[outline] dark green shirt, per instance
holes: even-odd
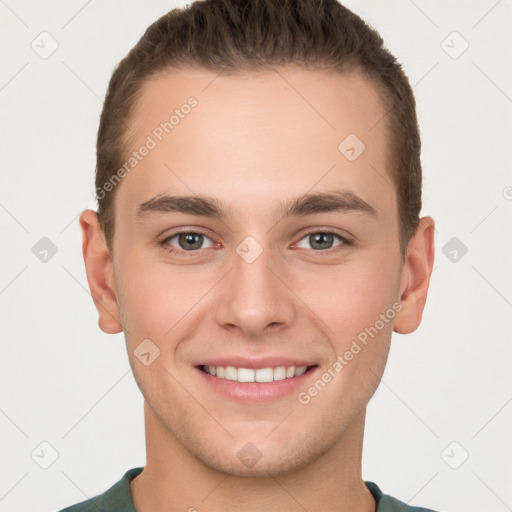
[[[129,470],[125,473],[121,480],[114,485],[104,493],[95,497],[77,504],[73,505],[62,510],[59,512],[136,512],[130,490],[130,482],[143,471],[143,467],[138,467]],[[366,486],[371,492],[377,503],[377,512],[435,512],[433,510],[417,507],[412,507],[388,495],[383,494],[377,485],[372,482],[365,482]]]

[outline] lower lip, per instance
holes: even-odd
[[[264,403],[273,401],[295,392],[305,389],[305,383],[317,369],[319,367],[313,367],[300,376],[266,383],[250,382],[246,383],[213,376],[196,367],[195,369],[209,386],[223,395],[233,399],[249,403]]]

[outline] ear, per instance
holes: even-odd
[[[409,242],[402,272],[402,278],[400,290],[400,302],[402,308],[395,318],[394,329],[397,333],[407,334],[416,330],[420,324],[427,297],[428,288],[434,260],[434,220],[430,217],[422,217],[420,221],[416,232]]]
[[[123,331],[117,299],[112,262],[96,212],[92,210],[84,210],[79,217],[82,234],[82,249],[89,286],[94,303],[99,315],[98,325],[103,332],[113,334]]]

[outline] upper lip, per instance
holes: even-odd
[[[315,363],[305,360],[277,356],[273,357],[257,358],[235,357],[218,357],[201,361],[193,366],[233,366],[239,368],[261,369],[262,368],[285,366],[285,367],[292,366],[298,367],[305,366],[314,366]]]

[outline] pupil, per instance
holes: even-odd
[[[328,233],[316,233],[310,236],[310,243],[313,248],[323,249],[327,249],[331,247],[333,242],[333,235]]]
[[[194,233],[186,233],[180,235],[179,240],[180,246],[185,250],[191,250],[196,249],[201,247],[202,243],[202,239],[203,235]]]

